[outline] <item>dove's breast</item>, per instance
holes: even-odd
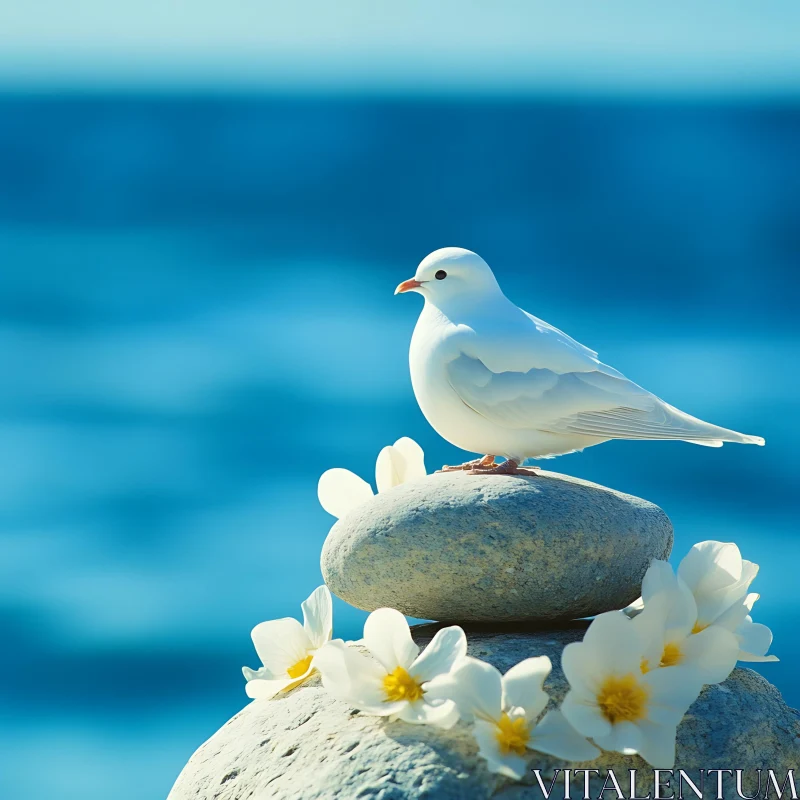
[[[452,387],[447,374],[447,364],[460,355],[457,327],[436,308],[427,304],[415,328],[410,347],[410,370],[413,389],[418,403],[427,420],[440,436],[461,449],[483,454],[509,455],[499,438],[497,428],[466,405]]]
[[[439,435],[455,446],[472,453],[496,455],[515,459],[520,462],[529,457],[538,457],[569,452],[601,441],[583,436],[573,437],[538,430],[533,418],[530,427],[508,427],[493,422],[466,404],[452,386],[448,373],[448,364],[462,356],[465,338],[475,334],[468,328],[456,326],[435,307],[427,303],[415,327],[410,348],[410,370],[413,389],[418,403],[426,419]]]

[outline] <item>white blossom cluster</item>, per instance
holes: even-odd
[[[704,685],[724,682],[738,661],[776,661],[767,653],[773,636],[766,626],[753,622],[749,614],[758,595],[748,592],[759,566],[743,559],[736,544],[707,541],[694,545],[675,572],[666,561],[653,561],[643,580],[642,599],[628,609],[600,614],[590,623],[582,641],[565,646],[561,665],[570,687],[559,709],[553,707],[543,685],[553,666],[546,655],[525,659],[503,675],[492,665],[467,655],[467,638],[459,626],[441,628],[423,651],[414,642],[402,613],[385,607],[372,612],[365,622],[363,640],[356,644],[332,639],[332,609],[330,591],[322,585],[302,604],[304,623],[288,618],[261,623],[251,634],[263,666],[258,671],[244,668],[248,697],[267,700],[290,690],[318,672],[328,693],[367,714],[448,729],[460,719],[472,726],[473,735],[489,770],[519,780],[526,772],[535,751],[567,761],[587,761],[599,756],[600,749],[640,755],[654,767],[666,769],[674,766],[676,728]]]

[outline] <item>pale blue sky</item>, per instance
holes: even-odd
[[[392,3],[375,0],[71,0],[0,0],[0,85],[8,87],[92,85],[157,86],[193,85],[228,88],[345,89],[495,91],[558,89],[633,91],[800,92],[800,0],[674,0],[659,3],[648,0],[483,0],[406,0]]]

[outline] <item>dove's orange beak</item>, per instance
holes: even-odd
[[[423,284],[415,279],[411,279],[403,282],[398,285],[394,293],[395,295],[413,290],[418,288]]]

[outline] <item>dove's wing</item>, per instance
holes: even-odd
[[[535,336],[521,336],[517,342],[476,336],[471,331],[454,338],[447,373],[451,386],[465,404],[492,423],[510,429],[529,430],[533,429],[560,434],[575,434],[604,439],[681,439],[714,446],[741,434],[711,425],[681,412],[627,379],[617,371],[598,361],[595,353],[554,328],[528,315],[536,328]]]
[[[533,324],[539,334],[542,334],[554,344],[558,344],[576,352],[585,357],[591,361],[597,362],[598,358],[598,353],[580,343],[559,329],[540,319],[526,312],[522,312]]]
[[[483,318],[474,326],[463,324],[453,326],[447,338],[447,358],[451,359],[463,354],[479,361],[495,374],[525,372],[534,369],[546,369],[558,374],[569,372],[592,372],[601,367],[610,373],[619,374],[598,361],[597,353],[586,347],[556,328],[505,301],[506,305],[488,321]]]

